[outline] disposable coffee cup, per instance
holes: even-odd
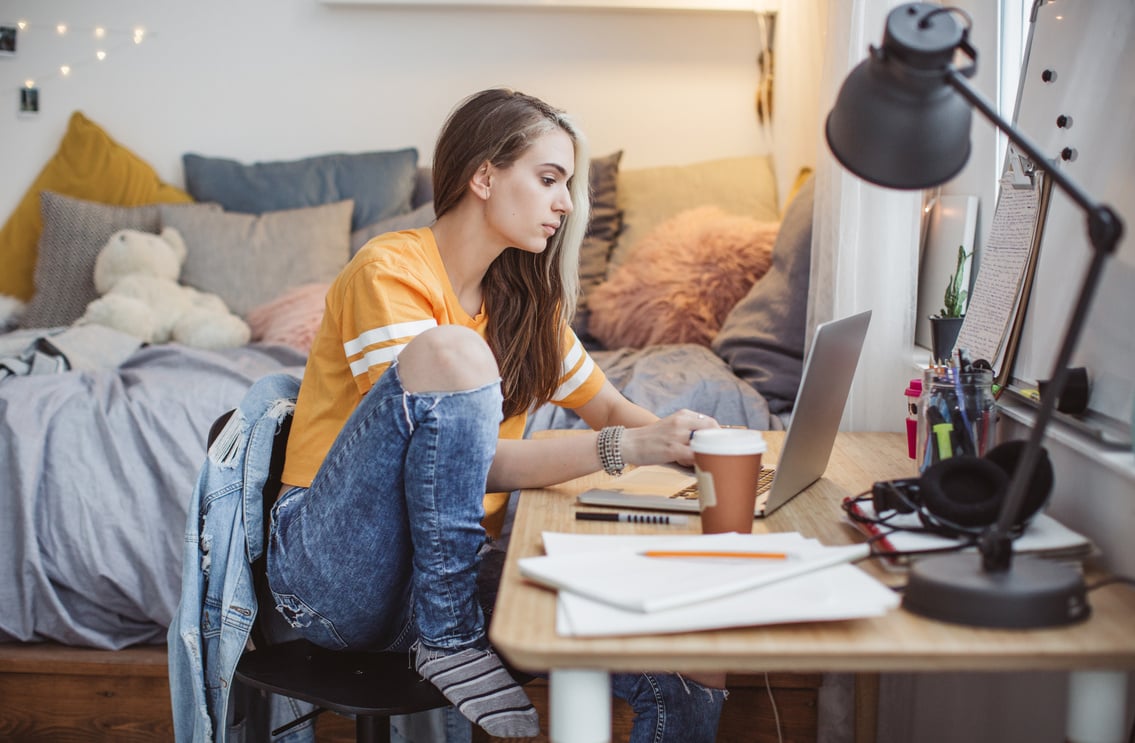
[[[760,430],[722,428],[696,430],[691,440],[698,486],[702,533],[721,533],[728,532],[751,533],[754,519],[755,503],[763,453],[768,449]]]

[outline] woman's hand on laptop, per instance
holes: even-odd
[[[693,462],[693,456],[689,443],[695,430],[721,427],[711,416],[683,409],[650,424],[625,430],[623,441],[623,458],[628,464],[643,465],[675,462],[690,467]]]

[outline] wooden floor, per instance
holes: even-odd
[[[112,652],[52,645],[0,644],[0,740],[18,743],[29,741],[60,743],[82,742],[147,743],[173,740],[165,646],[145,647]],[[776,705],[775,713],[762,675],[730,675],[730,695],[724,710],[717,740],[721,743],[777,743],[777,717],[783,743],[808,743],[817,740],[817,700],[821,674],[769,674],[769,679]],[[354,721],[326,712],[317,722],[317,740],[322,743],[354,741]],[[540,679],[524,687],[540,713],[543,734],[530,741],[547,742],[547,685]],[[625,704],[616,700],[613,712],[613,741],[626,740],[632,714]],[[478,730],[473,743],[497,743],[495,739]]]

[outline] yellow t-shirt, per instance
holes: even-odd
[[[343,425],[363,397],[412,338],[430,328],[445,324],[460,324],[485,335],[487,320],[484,310],[473,318],[462,308],[450,284],[431,229],[426,228],[383,235],[366,244],[334,281],[328,293],[322,323],[312,346],[305,369],[288,444],[282,481],[290,485],[308,487]],[[563,375],[553,403],[573,409],[585,404],[599,392],[606,378],[571,330],[566,329]],[[494,535],[500,532],[508,493],[490,493],[485,495],[485,528]],[[522,439],[527,416],[522,414],[502,421],[500,438]]]

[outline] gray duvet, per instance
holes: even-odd
[[[207,430],[217,416],[236,405],[255,378],[280,370],[302,371],[303,356],[282,346],[252,346],[221,352],[206,352],[172,345],[141,348],[117,368],[6,378],[0,387],[0,563],[6,567],[0,579],[0,641],[52,641],[114,650],[131,644],[163,642],[180,593],[181,544],[189,500],[205,450]]]
[[[50,641],[115,650],[133,644],[163,642],[180,593],[181,546],[189,500],[203,459],[208,428],[218,415],[235,406],[255,379],[280,370],[300,375],[304,358],[284,346],[250,346],[218,353],[167,345],[140,348],[116,368],[9,377],[0,382],[0,557],[0,641]],[[763,398],[708,349],[697,346],[667,346],[644,350],[594,353],[614,384],[636,402],[663,415],[685,406],[715,416],[721,423],[769,428],[768,408]],[[572,413],[546,405],[531,416],[529,429],[582,427]]]
[[[590,352],[594,359],[604,370],[612,384],[631,400],[660,416],[664,416],[684,408],[713,416],[719,423],[763,430],[782,428],[779,419],[770,417],[768,405],[764,397],[751,386],[735,376],[727,364],[706,347],[691,344],[653,346],[642,349],[626,349]],[[528,431],[588,427],[573,412],[548,404],[530,414]]]

